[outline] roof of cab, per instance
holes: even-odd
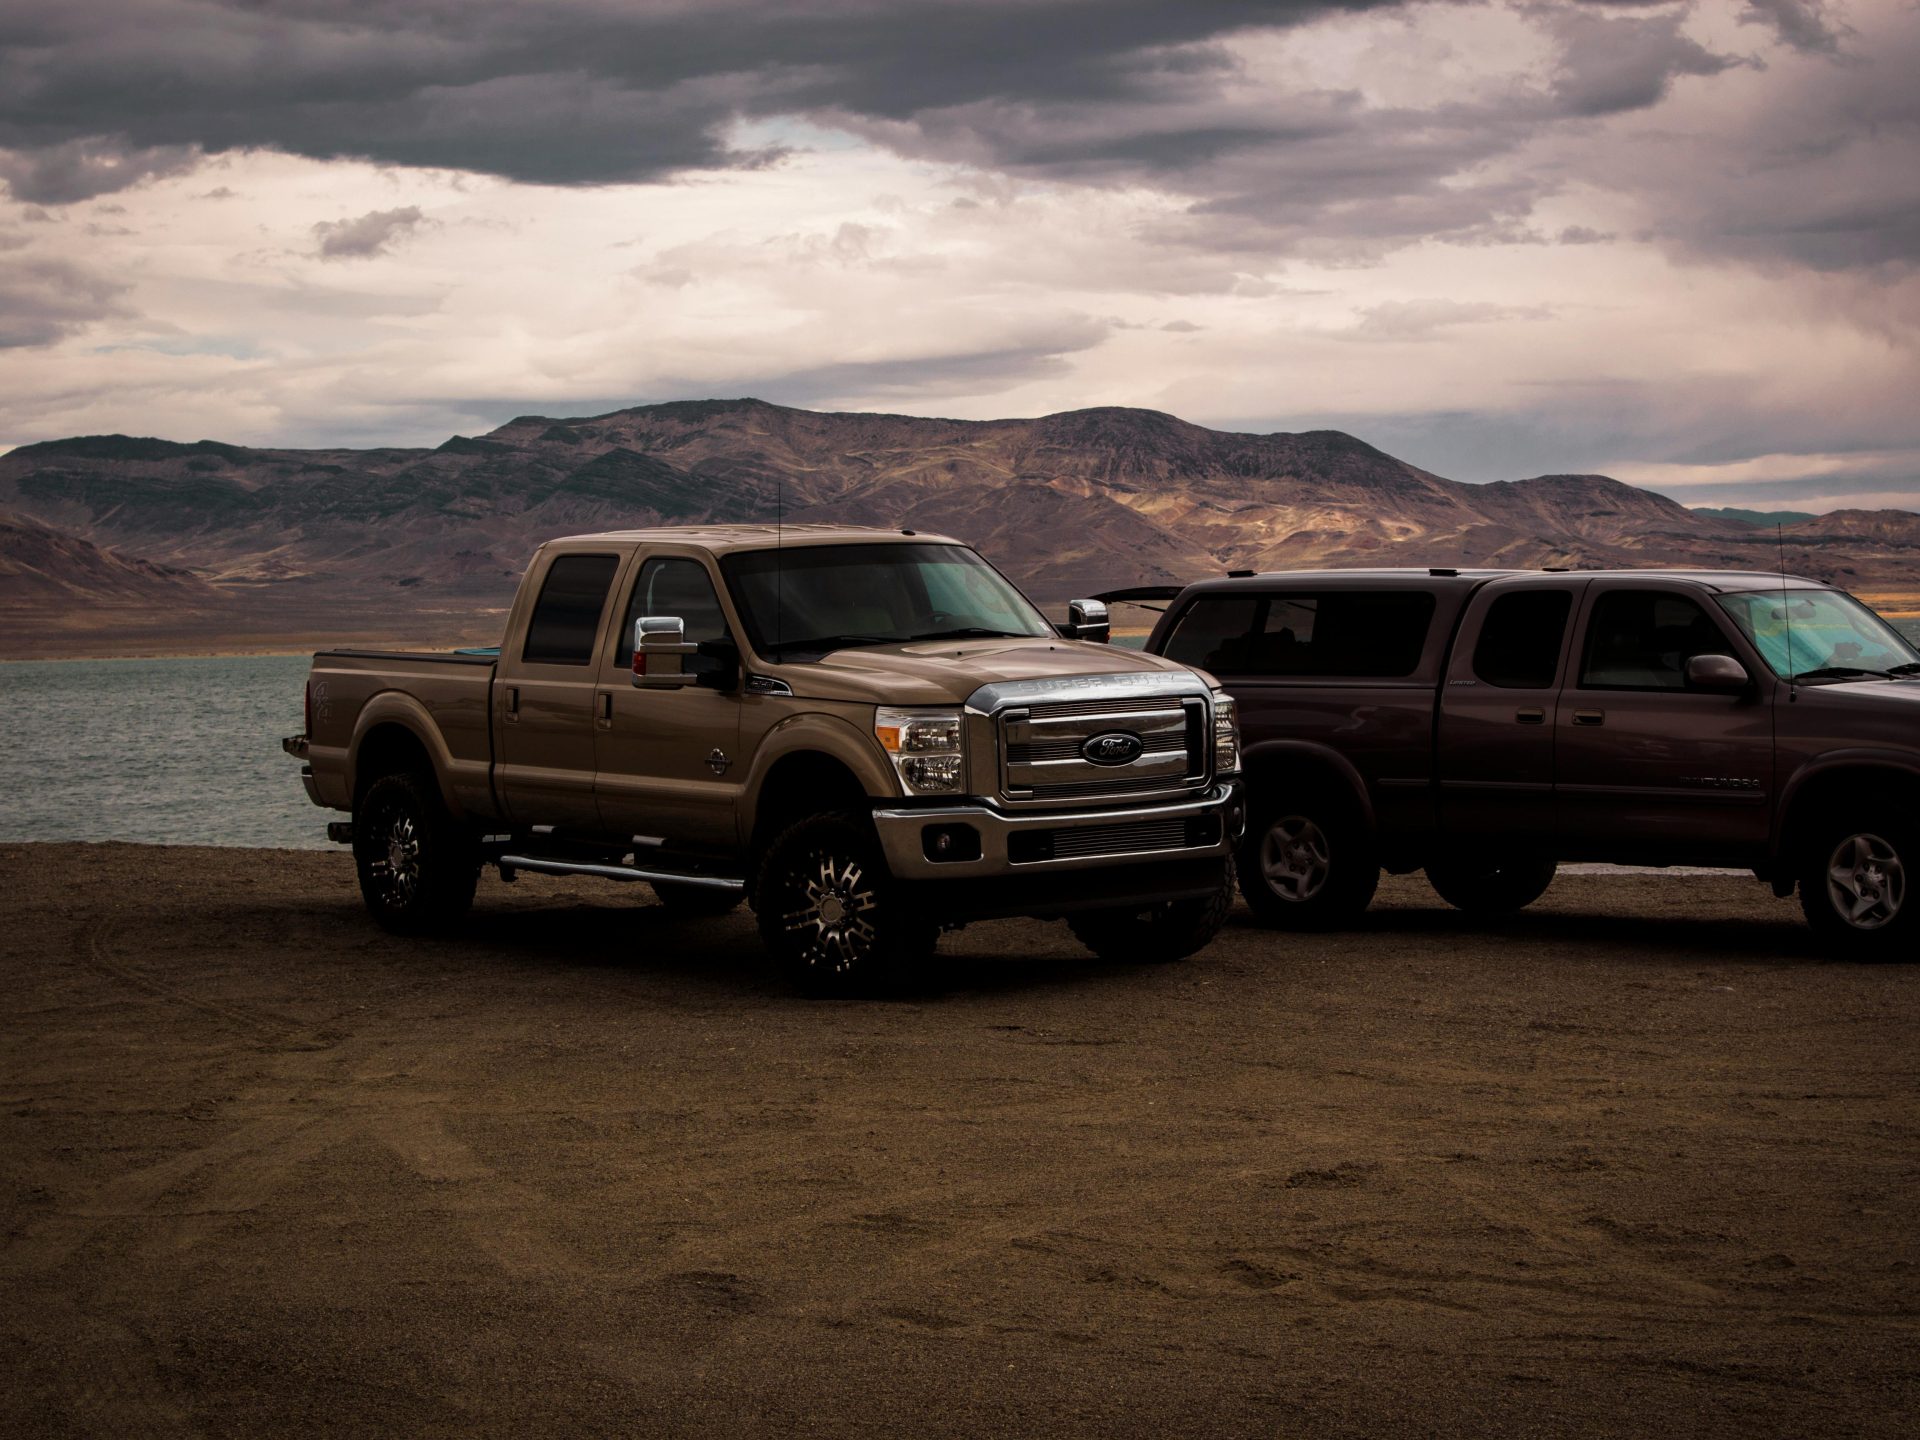
[[[549,544],[644,543],[691,545],[717,552],[766,548],[778,545],[792,548],[830,544],[919,542],[951,544],[964,543],[946,536],[903,529],[824,524],[737,524],[672,527],[604,532],[558,537]]]
[[[1492,580],[1534,580],[1547,584],[1567,577],[1623,579],[1653,583],[1677,583],[1717,592],[1740,592],[1783,588],[1833,588],[1818,580],[1772,572],[1720,571],[1693,569],[1617,569],[1589,568],[1556,570],[1476,569],[1438,567],[1429,569],[1397,568],[1265,572],[1197,581],[1187,589],[1198,592],[1272,589],[1276,583],[1326,585],[1344,589],[1364,586],[1390,588],[1474,587]]]

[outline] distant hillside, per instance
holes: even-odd
[[[0,512],[0,604],[12,609],[46,606],[63,608],[136,605],[205,608],[221,606],[227,597],[191,572],[136,558],[124,557],[26,517]]]
[[[1784,511],[1761,511],[1737,508],[1719,507],[1696,507],[1693,513],[1757,527],[1771,527],[1798,523],[1816,518],[1812,512]]]
[[[1157,412],[1106,407],[1027,419],[978,422],[793,410],[749,399],[668,403],[585,417],[522,416],[481,437],[455,436],[434,449],[291,450],[99,435],[26,446],[0,457],[0,503],[74,539],[195,575],[261,633],[349,623],[360,633],[492,635],[528,554],[548,537],[591,530],[708,521],[833,520],[941,531],[972,541],[1044,602],[1123,584],[1181,581],[1234,568],[1383,564],[1578,565],[1773,565],[1754,548],[1774,536],[1598,475],[1554,475],[1486,485],[1462,485],[1421,470],[1339,431],[1260,435],[1212,431]],[[1789,532],[1789,564],[1856,583],[1893,565],[1905,580],[1919,551],[1899,520],[1854,523],[1849,544]]]

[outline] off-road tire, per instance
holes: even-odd
[[[1506,855],[1490,855],[1481,860],[1453,859],[1431,861],[1426,867],[1427,878],[1438,895],[1451,906],[1469,914],[1494,915],[1514,913],[1538,899],[1551,884],[1557,871],[1557,862]]]
[[[1255,802],[1252,820],[1236,857],[1239,888],[1258,922],[1272,928],[1303,931],[1330,930],[1354,921],[1368,908],[1378,884],[1380,869],[1376,846],[1368,824],[1353,799],[1324,790],[1306,790]]]
[[[368,787],[354,813],[353,850],[361,891],[369,913],[384,928],[398,934],[424,934],[452,928],[468,913],[474,899],[480,866],[479,850],[473,834],[449,814],[431,777],[402,771],[378,778]]]
[[[1823,949],[1835,959],[1850,961],[1913,961],[1920,946],[1920,902],[1920,826],[1887,812],[1872,812],[1849,819],[1831,818],[1813,827],[1800,847],[1798,887],[1803,913]]]
[[[1162,902],[1145,908],[1105,909],[1077,912],[1068,916],[1069,927],[1077,939],[1102,960],[1124,963],[1168,963],[1185,959],[1210,943],[1224,924],[1232,904],[1235,889],[1232,860],[1224,862],[1218,886],[1207,896]]]
[[[818,996],[882,993],[909,984],[925,967],[938,938],[938,925],[910,910],[888,870],[868,817],[850,812],[833,812],[802,818],[774,837],[756,868],[752,901],[763,943],[800,991]]]
[[[665,881],[654,881],[651,886],[661,904],[676,916],[688,918],[715,917],[731,913],[741,902],[744,892]]]

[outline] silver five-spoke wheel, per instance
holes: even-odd
[[[1831,853],[1827,867],[1827,883],[1830,900],[1837,915],[1856,930],[1876,930],[1888,924],[1898,915],[1904,900],[1904,868],[1896,850],[1888,841],[1872,833],[1856,833],[1841,840]]]
[[[1264,834],[1259,857],[1260,870],[1268,885],[1277,894],[1292,901],[1308,901],[1321,892],[1327,882],[1331,865],[1331,848],[1325,834],[1313,820],[1305,816],[1291,815],[1275,820]]]

